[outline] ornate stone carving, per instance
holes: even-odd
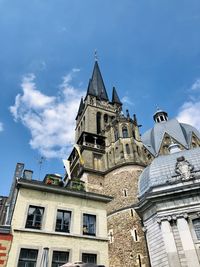
[[[195,166],[192,166],[183,156],[178,158],[177,157],[177,162],[175,168],[175,172],[180,175],[181,180],[186,181],[184,180],[188,180],[194,177],[191,173],[193,171],[194,167]]]

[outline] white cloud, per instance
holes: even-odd
[[[195,102],[189,101],[187,102],[185,102],[181,107],[177,116],[177,119],[181,122],[183,122],[191,125],[195,127],[199,130],[200,130],[200,101]]]
[[[177,118],[180,122],[183,122],[191,125],[195,127],[200,131],[200,100],[198,94],[200,90],[200,78],[199,78],[191,85],[189,92],[190,90],[189,100],[184,103],[183,104],[180,108],[178,113]]]
[[[191,90],[198,91],[196,90],[200,90],[200,78],[196,80],[191,87]]]
[[[37,89],[35,81],[35,75],[31,74],[24,76],[21,86],[23,91],[22,94],[18,94],[15,99],[15,104],[9,108],[15,120],[20,122],[30,130],[31,136],[30,144],[33,149],[37,149],[41,154],[47,158],[60,157],[66,157],[69,152],[74,141],[75,120],[80,100],[80,96],[84,94],[84,92],[77,89],[70,85],[73,74],[80,70],[74,69],[70,73],[63,77],[63,81],[59,87],[59,95],[55,96],[47,96]]]
[[[129,105],[133,105],[133,103],[128,96],[124,96],[122,99],[122,103],[125,104]]]
[[[1,123],[0,121],[0,132],[2,132],[4,130],[3,125],[2,121]]]

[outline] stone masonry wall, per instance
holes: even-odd
[[[114,197],[114,200],[110,202],[107,206],[107,212],[109,213],[128,206],[132,205],[138,201],[137,197],[138,193],[138,179],[143,169],[143,167],[132,165],[130,166],[124,166],[114,170],[109,173],[105,176],[104,187],[104,194]]]
[[[126,210],[116,213],[112,215],[108,216],[108,225],[109,241],[110,239],[109,246],[109,261],[110,267],[145,267],[149,266],[149,261],[147,255],[147,250],[143,231],[140,225],[140,219],[136,213],[133,209],[126,209]]]

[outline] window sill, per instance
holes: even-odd
[[[23,228],[14,228],[13,231],[16,232],[33,233],[43,235],[52,235],[64,237],[75,238],[89,239],[101,241],[105,241],[108,242],[108,239],[106,235],[106,237],[102,237],[87,235],[79,234],[75,234],[63,232],[50,231],[46,231],[42,229],[40,230],[31,229]]]

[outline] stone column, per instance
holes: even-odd
[[[185,254],[188,266],[191,267],[195,267],[200,266],[200,265],[196,251],[189,227],[187,220],[183,217],[179,217],[177,220],[177,225],[180,237]]]
[[[165,246],[166,251],[168,258],[168,262],[170,267],[181,267],[180,263],[176,246],[173,234],[169,221],[166,219],[162,220],[161,221],[161,227],[162,235]]]

